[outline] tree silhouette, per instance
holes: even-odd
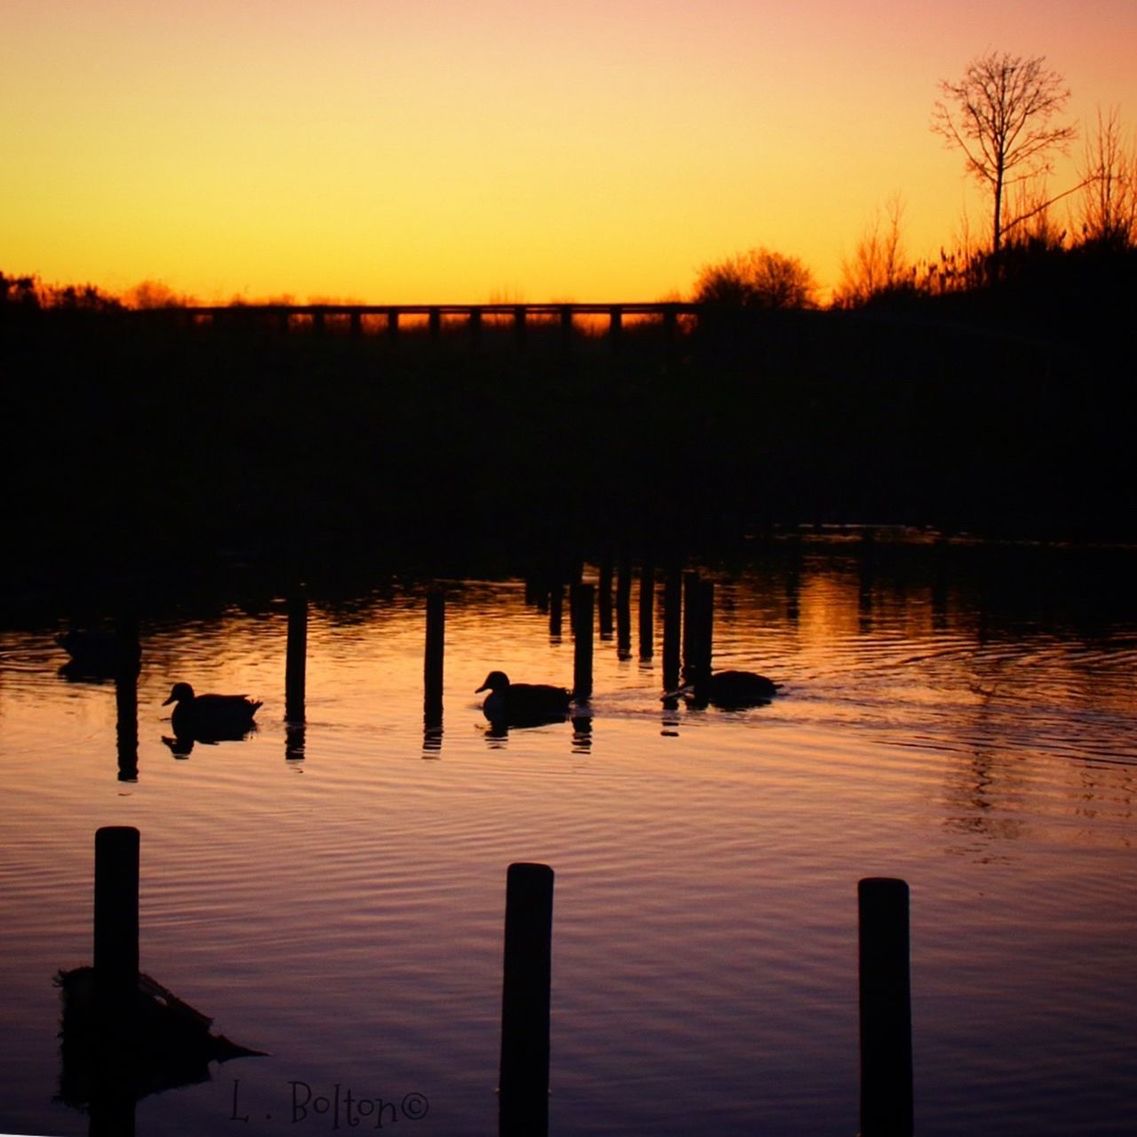
[[[1137,148],[1124,140],[1119,110],[1112,108],[1105,116],[1099,107],[1095,135],[1086,142],[1084,161],[1081,171],[1086,192],[1082,204],[1081,217],[1083,238],[1086,242],[1117,250],[1131,249],[1137,244]]]
[[[1026,58],[992,51],[971,61],[960,81],[939,83],[944,99],[935,102],[931,129],[964,153],[968,170],[993,193],[992,252],[998,255],[1008,224],[1003,221],[1005,194],[1009,184],[1023,182],[1049,171],[1054,152],[1063,150],[1076,134],[1073,125],[1051,123],[1064,110],[1070,94],[1060,74],[1045,67],[1045,57]]]
[[[797,258],[762,248],[756,248],[717,263],[704,266],[699,272],[695,286],[695,301],[726,307],[769,309],[809,308],[817,305],[818,286],[810,270]]]

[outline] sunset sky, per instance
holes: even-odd
[[[278,297],[393,303],[507,300],[651,300],[690,293],[699,266],[759,244],[800,257],[829,288],[876,210],[902,195],[906,246],[913,260],[958,241],[965,213],[974,231],[984,231],[986,201],[964,178],[962,159],[928,129],[939,79],[957,79],[972,58],[990,49],[1045,57],[1072,88],[1068,118],[1083,126],[1116,105],[1130,133],[1137,124],[1137,1],[1127,0],[962,0],[958,2],[692,0],[415,0],[178,0],[5,0],[0,43],[0,271],[121,291],[149,278],[205,301]],[[1050,179],[1053,193],[1074,182],[1072,162]]]

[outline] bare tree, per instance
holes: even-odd
[[[1104,117],[1100,107],[1097,112],[1096,135],[1087,140],[1081,173],[1085,190],[1080,217],[1084,241],[1125,249],[1137,245],[1137,148],[1125,143],[1119,111],[1114,107]]]
[[[1064,111],[1070,93],[1059,73],[1045,67],[1045,57],[1024,58],[992,51],[972,61],[959,82],[940,82],[943,98],[935,103],[931,127],[951,145],[964,151],[967,168],[993,195],[992,252],[998,255],[1006,227],[1003,216],[1005,193],[1010,183],[1020,183],[1050,171],[1053,153],[1064,151],[1077,132],[1072,125],[1051,122]]]
[[[697,301],[723,306],[768,309],[808,308],[817,306],[818,285],[811,272],[799,259],[762,248],[756,248],[721,262],[705,266],[700,270],[695,286],[695,297]]]
[[[841,261],[841,280],[834,298],[837,306],[852,307],[865,303],[875,295],[911,285],[913,281],[913,269],[907,265],[902,235],[902,221],[905,203],[898,192],[887,201],[884,218],[878,206],[871,222],[864,231],[850,259]]]

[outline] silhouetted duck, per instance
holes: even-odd
[[[487,719],[495,725],[520,726],[532,726],[565,721],[569,713],[570,694],[566,689],[548,684],[512,683],[504,672],[497,670],[490,672],[475,693],[490,691],[483,703],[483,711]]]
[[[721,709],[738,709],[770,703],[782,686],[763,675],[739,670],[727,670],[714,673],[685,685],[680,690],[680,694],[689,695],[694,705],[703,706],[712,705]]]
[[[180,738],[190,738],[205,742],[240,738],[255,728],[254,715],[262,704],[243,695],[195,694],[192,686],[184,681],[174,684],[168,697],[162,705],[175,704],[171,719],[175,734]]]

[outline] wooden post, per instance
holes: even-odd
[[[571,349],[573,336],[573,310],[571,305],[562,305],[560,312],[560,323],[562,348],[566,353]]]
[[[443,708],[445,596],[441,590],[432,590],[427,597],[427,614],[424,669],[424,711],[425,723],[428,730],[441,725]]]
[[[697,571],[689,571],[684,574],[683,583],[684,594],[683,599],[682,634],[682,678],[689,683],[694,676],[695,658],[698,648],[698,633],[697,623],[699,603],[698,591],[699,577]]]
[[[861,1079],[861,1137],[911,1137],[914,1130],[911,1022],[909,924],[909,888],[903,880],[888,878],[863,878],[858,884],[859,928]]]
[[[613,573],[613,567],[611,555],[605,554],[600,564],[597,591],[597,599],[600,640],[608,640],[612,638],[613,628],[612,585]]]
[[[130,614],[124,614],[117,620],[115,642],[115,665],[116,729],[118,780],[126,782],[137,781],[138,774],[137,684],[140,660],[140,651],[137,620]]]
[[[505,922],[501,1049],[499,1091],[499,1137],[546,1137],[548,1130],[548,1103],[553,871],[547,864],[515,863],[508,866]]]
[[[399,330],[399,310],[393,306],[387,309],[387,331],[389,340],[393,343],[397,341]]]
[[[519,305],[514,308],[514,328],[515,340],[518,346],[524,345],[526,338],[526,310],[523,305]]]
[[[623,315],[622,308],[618,306],[612,306],[609,312],[609,335],[610,345],[613,351],[619,351],[622,341]]]
[[[680,663],[681,609],[682,583],[681,571],[678,566],[674,566],[666,572],[664,589],[663,685],[664,691],[673,692],[679,687]]]
[[[549,590],[549,632],[551,640],[559,642],[562,634],[564,587],[558,572]]]
[[[572,607],[574,627],[574,699],[578,702],[587,702],[591,695],[593,686],[593,643],[594,585],[577,583],[572,586]]]
[[[654,646],[653,640],[654,626],[654,567],[646,561],[641,568],[639,602],[639,657],[641,661],[649,661],[653,658]]]
[[[362,335],[362,312],[358,309],[352,309],[350,312],[350,334],[353,339],[358,338]]]
[[[619,564],[617,582],[617,655],[620,660],[629,659],[631,651],[630,610],[631,578],[631,566],[627,559],[622,557]]]
[[[286,703],[285,718],[287,722],[300,723],[305,721],[306,654],[307,632],[307,599],[303,589],[297,589],[288,600],[288,624],[286,658]]]
[[[480,346],[482,338],[483,314],[480,307],[472,307],[469,312],[469,318],[468,320],[471,344],[475,348]]]
[[[140,834],[138,828],[121,826],[99,827],[95,836],[94,932],[94,971],[97,997],[101,1010],[113,1012],[132,1006],[138,989],[139,953],[139,884]]]
[[[440,337],[441,327],[441,313],[439,307],[430,307],[428,314],[428,318],[429,338],[432,343],[437,343]]]
[[[699,580],[695,582],[694,595],[694,611],[691,625],[694,635],[694,641],[690,655],[690,673],[685,677],[688,682],[700,683],[712,674],[713,640],[714,582]]]

